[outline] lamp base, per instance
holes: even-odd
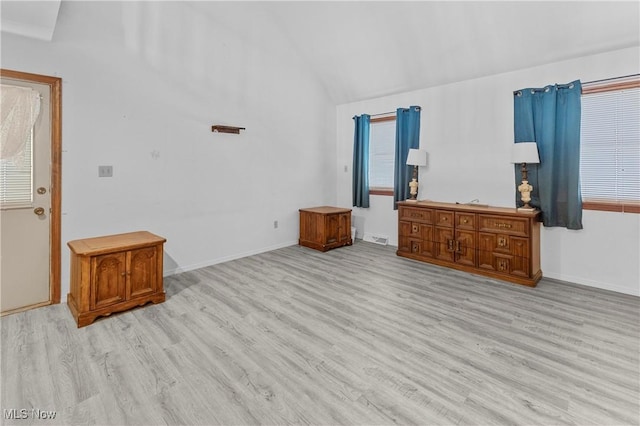
[[[411,182],[409,182],[410,191],[410,195],[411,197],[409,201],[417,201],[418,189],[418,183],[416,178],[415,175]],[[415,169],[418,166],[414,166]]]
[[[529,184],[527,180],[523,179],[521,184],[517,188],[521,195],[521,199],[524,205],[516,210],[528,211],[536,210],[530,206],[529,203],[531,200],[531,193],[533,190],[533,186]],[[524,177],[526,172],[523,172],[523,177]]]
[[[536,209],[536,208],[529,206],[525,206],[521,207],[518,207],[517,210],[520,211],[535,211]]]

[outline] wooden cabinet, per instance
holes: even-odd
[[[539,212],[519,211],[514,208],[501,208],[421,201],[421,202],[398,202],[399,233],[397,254],[401,256],[489,276],[524,285],[535,286],[542,276],[540,268],[540,235]]]
[[[91,323],[98,317],[125,310],[148,303],[161,303],[166,299],[163,287],[163,246],[165,239],[145,231],[70,241],[68,245],[71,251],[71,282],[67,302],[79,328]]]
[[[299,210],[300,216],[300,229],[299,244],[308,247],[322,251],[326,251],[330,249],[352,244],[351,233],[351,209],[323,206],[321,207],[307,208]]]

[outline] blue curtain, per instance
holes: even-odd
[[[579,177],[581,106],[581,82],[577,80],[568,84],[560,85],[552,85],[542,88],[528,88],[514,92],[514,132],[515,142],[533,141],[537,143],[540,160],[539,165],[527,165],[529,183],[534,187],[530,204],[542,211],[543,225],[551,227],[558,226],[570,229],[582,229],[582,204]],[[521,165],[515,165],[515,180],[518,186],[521,182]],[[521,205],[520,195],[516,190],[516,205]]]
[[[369,208],[369,144],[370,122],[370,115],[363,114],[360,116],[354,116],[355,126],[354,136],[353,163],[352,171],[353,175],[352,184],[353,207]]]
[[[421,106],[412,106],[409,108],[398,108],[396,112],[396,144],[394,174],[394,210],[397,209],[397,202],[407,200],[410,196],[410,189],[408,185],[411,179],[413,166],[406,166],[407,157],[410,149],[419,149],[420,119]]]

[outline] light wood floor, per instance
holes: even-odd
[[[294,246],[166,278],[167,302],[106,318],[77,330],[65,303],[1,318],[1,401],[3,409],[29,409],[27,420],[4,420],[4,424],[170,424],[279,425],[283,424],[348,425],[396,424],[623,425],[640,423],[639,395],[640,298],[547,280],[532,289],[395,257],[394,249],[358,241],[355,245],[323,253]],[[55,420],[35,420],[30,409],[57,411]]]

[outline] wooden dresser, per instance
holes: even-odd
[[[334,248],[352,244],[351,231],[351,209],[323,206],[319,207],[300,209],[300,231],[299,244],[308,247],[322,251],[326,251]]]
[[[399,234],[397,255],[413,259],[462,270],[529,286],[535,286],[542,276],[540,268],[540,234],[539,211],[519,211],[515,208],[504,208],[433,202],[428,201],[410,202],[398,202],[398,230]]]
[[[145,231],[77,240],[68,242],[71,253],[71,280],[67,303],[79,327],[85,326],[93,322],[96,318],[149,303],[162,303],[165,299],[165,293],[163,289],[163,245],[166,239]]]

